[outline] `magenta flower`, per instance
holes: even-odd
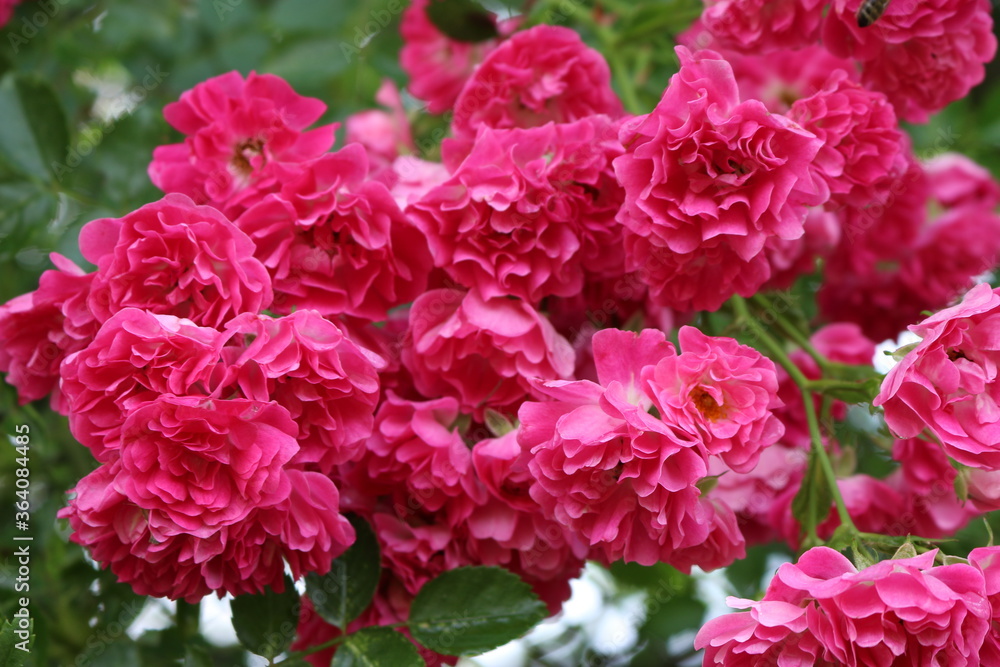
[[[296,309],[313,309],[324,315],[344,314],[372,321],[383,321],[389,309],[410,301],[424,291],[432,262],[423,237],[403,214],[384,184],[365,179],[369,163],[363,147],[355,143],[335,153],[326,155],[304,167],[282,172],[282,189],[249,208],[236,223],[255,243],[254,256],[266,266],[274,282],[276,312],[288,313]]]
[[[942,310],[909,329],[924,339],[896,365],[885,378],[874,404],[883,408],[888,425],[900,437],[911,438],[928,429],[942,444],[948,456],[967,466],[992,470],[1000,470],[1000,411],[997,401],[1000,396],[1000,386],[997,382],[997,337],[994,331],[1000,311],[1000,295],[985,283],[973,287],[958,305]]]
[[[709,337],[694,327],[684,326],[679,331],[680,354],[666,356],[654,366],[642,369],[642,382],[663,420],[699,437],[708,453],[720,456],[724,463],[737,472],[748,472],[756,465],[760,450],[773,444],[784,434],[784,427],[771,411],[783,405],[777,396],[778,384],[774,363],[753,348],[741,345],[731,338]]]
[[[200,325],[218,328],[234,316],[246,312],[255,313],[270,305],[272,298],[271,281],[264,266],[254,256],[254,243],[218,210],[208,206],[197,206],[185,195],[171,194],[158,201],[142,207],[119,219],[99,219],[86,224],[80,233],[80,248],[85,258],[98,266],[87,304],[102,323],[123,308],[133,307],[189,319]]]
[[[626,270],[645,270],[654,301],[680,310],[716,309],[735,292],[748,297],[770,277],[766,261],[761,255],[765,242],[772,237],[790,240],[802,237],[807,205],[821,204],[830,196],[824,184],[810,167],[823,142],[784,116],[771,113],[757,100],[740,101],[731,66],[717,54],[706,50],[696,55],[684,47],[676,47],[681,66],[653,113],[623,123],[620,137],[628,152],[615,160],[615,170],[627,194],[619,218],[626,227]]]
[[[702,498],[697,483],[708,474],[708,450],[699,433],[687,432],[666,413],[663,421],[655,416],[655,397],[648,394],[646,373],[676,357],[676,353],[660,331],[646,330],[639,335],[605,329],[594,335],[594,356],[599,381],[549,382],[538,385],[547,402],[526,402],[518,412],[521,425],[518,440],[529,454],[528,468],[534,480],[529,493],[549,517],[575,531],[592,546],[592,556],[608,562],[622,558],[648,565],[661,560],[687,570],[695,560],[712,567],[729,563],[724,555],[735,557],[742,551],[742,542],[731,511]],[[722,541],[716,549],[692,559],[690,549],[711,540]]]
[[[431,0],[414,0],[403,14],[400,30],[404,42],[400,55],[400,65],[410,78],[408,89],[416,98],[426,101],[428,111],[432,113],[442,113],[452,108],[471,74],[487,55],[496,48],[499,42],[495,39],[477,43],[463,42],[451,39],[439,31],[428,18],[425,10]],[[520,20],[513,19],[497,23],[498,31],[503,35],[510,35],[516,28]]]
[[[586,276],[615,277],[624,274],[624,254],[621,244],[621,225],[614,220],[624,196],[610,164],[622,152],[613,123],[607,117],[591,117],[574,123],[554,124],[523,130],[480,129],[470,153],[448,180],[430,191],[408,211],[429,241],[435,264],[460,284],[479,292],[485,299],[511,294],[535,304],[548,295],[573,296],[581,291]]]
[[[306,131],[327,109],[321,100],[299,96],[282,78],[269,74],[258,75],[253,72],[245,79],[236,71],[207,80],[182,94],[179,101],[167,105],[164,110],[165,120],[187,137],[183,143],[160,146],[154,150],[149,175],[154,184],[166,193],[183,193],[199,204],[211,204],[233,218],[251,204],[281,185],[274,167],[280,163],[301,163],[319,157],[333,146],[336,125],[327,125]]]
[[[86,274],[72,262],[59,254],[53,253],[50,257],[57,268],[43,272],[36,291],[19,296],[0,306],[0,372],[5,373],[5,382],[17,388],[19,401],[23,405],[51,394],[52,408],[64,414],[68,413],[69,406],[59,386],[59,370],[61,362],[70,354],[87,346],[100,325],[86,304],[94,274]]]
[[[855,16],[862,0],[834,0],[822,30],[824,45],[838,56],[855,58],[863,63],[862,81],[868,87],[886,94],[901,119],[920,124],[951,102],[963,97],[985,77],[984,65],[992,59],[998,45],[992,31],[990,4],[987,0],[932,0],[916,3],[891,3],[872,29],[859,27]]]
[[[61,368],[62,387],[69,409],[70,426],[75,438],[88,447],[99,461],[106,462],[115,458],[122,445],[121,430],[126,418],[138,408],[162,395],[209,397],[222,379],[219,354],[222,338],[216,330],[194,325],[191,321],[132,308],[126,308],[119,311],[102,326],[89,346],[67,358]]]
[[[411,339],[407,340],[402,351],[403,363],[412,374],[416,388],[423,396],[449,396],[457,399],[461,410],[472,414],[480,421],[487,407],[513,414],[531,390],[533,380],[557,380],[569,378],[573,371],[574,359],[572,347],[539,312],[523,301],[501,297],[484,299],[476,293],[450,289],[439,289],[426,292],[416,299],[410,311]]]
[[[539,25],[514,35],[489,54],[468,80],[455,104],[451,130],[456,137],[470,139],[475,137],[480,126],[496,129],[527,128],[539,126],[549,122],[566,123],[580,120],[597,114],[618,118],[623,113],[621,104],[610,84],[610,71],[604,57],[598,52],[586,46],[574,30],[561,26]]]
[[[700,21],[720,44],[714,45],[757,54],[783,49],[792,49],[809,46],[817,41],[826,0],[780,0],[776,2],[765,0],[708,0]]]
[[[354,539],[354,529],[338,511],[339,495],[332,481],[319,473],[287,470],[288,495],[274,507],[252,509],[242,521],[218,528],[209,535],[196,537],[172,522],[170,513],[138,506],[117,489],[122,474],[120,462],[103,465],[78,483],[68,504],[59,514],[74,530],[69,539],[87,548],[95,560],[113,571],[119,580],[130,585],[137,594],[195,601],[212,592],[232,595],[262,593],[266,585],[281,592],[286,562],[296,578],[308,572],[324,573]],[[255,428],[252,420],[237,429],[242,443]],[[177,508],[176,516],[183,520],[185,515]]]
[[[222,353],[231,379],[246,397],[262,401],[273,401],[285,408],[298,426],[298,450],[291,463],[313,465],[324,473],[330,473],[335,465],[360,458],[366,440],[372,433],[374,414],[380,391],[378,371],[385,367],[385,360],[377,354],[355,343],[342,328],[313,311],[301,310],[281,318],[245,315],[230,322],[226,329],[227,345]]]
[[[778,569],[761,602],[731,598],[727,600],[732,607],[748,607],[749,611],[725,615],[709,621],[699,632],[694,646],[706,649],[704,664],[733,666],[780,665],[798,666],[819,665],[824,667],[905,664],[980,666],[980,652],[990,628],[991,612],[983,574],[975,567],[963,563],[933,567],[935,550],[910,558],[883,561],[859,571],[841,554],[827,547],[815,547],[804,554],[796,564],[786,563]]]

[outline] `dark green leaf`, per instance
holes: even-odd
[[[15,627],[6,618],[0,622],[0,665],[7,667],[21,667],[30,653],[33,636],[26,638],[15,634]],[[23,650],[17,646],[27,647],[28,651]],[[32,631],[29,626],[28,632]]]
[[[812,534],[816,527],[828,517],[833,499],[817,457],[814,452],[810,451],[806,472],[798,492],[792,502],[792,510],[793,516],[798,522],[800,526],[800,537],[804,537]]]
[[[546,616],[546,609],[528,585],[517,576],[503,569],[491,567],[465,567],[446,572],[425,585],[418,593],[411,608],[408,625],[414,638],[426,647],[445,655],[470,655],[490,650],[523,635]]]
[[[50,180],[54,166],[62,164],[66,157],[69,141],[66,118],[59,100],[49,85],[41,80],[8,73],[0,82],[0,117],[3,121],[0,125],[0,160],[21,173],[45,180]]]
[[[285,575],[285,591],[279,594],[268,589],[263,595],[243,595],[235,598],[232,602],[233,625],[240,643],[252,652],[270,659],[286,650],[294,637],[300,609],[299,597],[290,578]]]
[[[425,664],[413,644],[397,631],[384,627],[368,627],[348,636],[338,648],[331,663],[331,667],[424,667]]]
[[[330,572],[322,576],[311,574],[306,577],[307,594],[319,614],[327,621],[343,630],[370,605],[381,575],[379,546],[374,533],[366,521],[354,514],[347,517],[355,529],[357,537],[355,543],[333,562]]]
[[[425,10],[428,18],[444,35],[457,41],[468,42],[480,42],[495,38],[498,34],[493,18],[490,13],[474,0],[432,0]]]

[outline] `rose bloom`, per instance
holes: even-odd
[[[720,530],[715,504],[701,498],[697,483],[708,474],[707,449],[698,434],[686,432],[681,424],[661,420],[654,400],[647,392],[646,373],[656,365],[677,355],[660,330],[644,330],[641,335],[606,329],[594,335],[594,355],[599,383],[587,381],[540,383],[538,388],[548,401],[524,403],[519,412],[520,428],[518,441],[530,455],[527,466],[534,480],[529,493],[549,517],[564,525],[590,543],[593,557],[609,563],[621,558],[647,565],[662,561],[687,570],[692,562],[684,550],[706,543],[710,536],[735,541],[702,555],[701,563],[717,566],[727,564],[718,554],[741,557],[742,539],[737,530]]]
[[[9,21],[13,13],[16,6],[20,4],[21,0],[0,0],[0,28]]]
[[[533,379],[556,380],[569,378],[574,368],[574,354],[571,346],[544,317],[526,302],[504,297],[484,299],[475,292],[439,289],[426,292],[415,300],[410,311],[411,337],[405,342],[402,352],[403,363],[412,374],[415,387],[423,396],[450,396],[458,399],[461,411],[473,414],[480,422],[487,407],[512,414],[531,391]]]
[[[272,277],[276,296],[273,309],[286,314],[297,308],[318,310],[322,315],[348,315],[372,321],[383,321],[389,309],[408,302],[424,291],[432,262],[422,235],[403,214],[384,184],[366,179],[368,161],[364,147],[354,143],[337,152],[323,156],[306,167],[285,172],[281,190],[249,208],[236,223],[254,241],[254,256],[264,264]]]
[[[923,339],[887,374],[874,404],[883,408],[888,426],[901,438],[912,438],[927,429],[941,442],[947,455],[966,466],[990,470],[1000,470],[1000,409],[997,402],[1000,397],[1000,383],[996,383],[998,346],[994,331],[1000,321],[1000,295],[985,283],[971,289],[959,304],[945,309],[909,328]]]
[[[863,62],[862,79],[867,87],[885,93],[901,118],[910,122],[921,123],[951,102],[963,97],[985,77],[984,64],[993,59],[997,44],[992,27],[988,0],[929,0],[912,3],[890,3],[873,27],[859,28],[855,15],[863,0],[834,0],[826,18],[823,30],[823,44],[837,56],[855,58]]]
[[[400,65],[410,78],[408,89],[413,96],[427,102],[427,111],[437,114],[445,112],[453,107],[468,78],[487,54],[497,47],[499,39],[492,39],[475,43],[454,40],[441,33],[426,15],[426,9],[431,0],[414,0],[403,14],[400,30],[403,40],[403,46],[400,52]],[[511,34],[517,27],[520,21],[516,18],[500,22],[490,15],[501,37]]]
[[[739,344],[734,339],[707,336],[693,326],[683,326],[679,332],[680,354],[666,356],[653,367],[642,368],[642,382],[663,420],[699,437],[708,453],[720,456],[724,463],[737,472],[748,472],[756,465],[761,449],[775,443],[784,434],[784,427],[771,411],[783,405],[777,395],[778,383],[774,363],[753,348]]]
[[[52,409],[64,414],[68,413],[68,405],[59,387],[59,368],[62,361],[73,352],[86,347],[96,332],[98,323],[86,304],[94,274],[86,274],[70,260],[54,252],[50,257],[56,268],[43,272],[37,290],[17,297],[0,306],[0,372],[5,373],[5,381],[18,390],[19,403],[23,405],[51,394]]]
[[[759,100],[740,101],[731,66],[711,50],[694,54],[685,47],[676,47],[681,66],[653,113],[623,123],[620,138],[628,152],[615,160],[615,171],[627,194],[619,218],[625,226],[626,270],[644,270],[655,302],[682,310],[714,310],[735,293],[750,296],[769,278],[768,264],[761,254],[766,241],[772,237],[790,240],[802,237],[807,206],[821,204],[830,196],[827,187],[809,168],[823,142],[784,116],[770,113]]]
[[[374,414],[380,391],[378,371],[384,368],[385,360],[378,354],[354,342],[343,327],[320,316],[316,311],[299,310],[290,315],[279,318],[245,315],[230,322],[226,329],[227,343],[223,353],[228,372],[235,374],[232,379],[246,397],[262,401],[274,401],[286,409],[299,427],[297,439],[300,448],[291,461],[296,464],[311,464],[324,473],[330,473],[334,466],[360,457],[364,451],[366,439],[372,434]]]
[[[817,41],[826,2],[822,0],[780,0],[776,2],[767,0],[708,0],[700,21],[719,43],[715,45],[756,54],[783,49],[792,49],[808,46]]]
[[[371,109],[350,115],[345,122],[345,143],[359,143],[364,146],[371,162],[370,169],[374,174],[392,163],[400,154],[401,150],[415,151],[410,125],[403,107],[399,90],[391,80],[385,79],[376,94],[375,100],[389,110]]]
[[[943,207],[950,208],[968,205],[992,209],[1000,203],[1000,184],[987,169],[961,154],[955,153],[941,153],[926,161],[924,167],[933,196]]]
[[[149,176],[155,185],[167,193],[175,192],[185,194],[200,204],[212,204],[232,218],[267,193],[281,186],[274,168],[278,163],[302,163],[320,156],[333,146],[336,124],[305,130],[326,111],[326,105],[317,99],[303,97],[295,93],[286,81],[274,75],[250,73],[246,80],[236,71],[206,80],[182,94],[180,100],[164,107],[164,115],[168,123],[186,136],[183,143],[160,146],[154,150]]]
[[[80,232],[80,249],[85,258],[98,266],[87,304],[101,322],[122,308],[133,307],[189,319],[200,325],[219,327],[236,315],[246,312],[256,313],[270,305],[272,298],[271,282],[266,269],[254,256],[254,243],[220,212],[209,206],[197,206],[186,196],[172,193],[159,201],[146,205],[119,219],[99,219],[86,224]]]
[[[872,186],[892,175],[903,171],[906,165],[903,150],[903,139],[893,108],[884,95],[866,90],[849,79],[849,74],[843,70],[836,70],[825,83],[822,89],[810,97],[798,100],[793,104],[788,116],[823,140],[824,145],[817,156],[832,193],[846,198],[853,189]]]
[[[475,137],[480,126],[497,129],[537,127],[551,121],[565,123],[580,120],[593,115],[605,115],[616,118],[623,114],[621,103],[610,85],[610,70],[601,53],[586,46],[574,30],[561,26],[539,25],[515,34],[488,55],[466,83],[455,104],[451,127],[455,137],[470,139]]]
[[[197,326],[191,321],[132,308],[124,308],[104,323],[89,346],[66,358],[61,369],[62,387],[69,409],[70,428],[75,438],[90,449],[95,458],[104,463],[116,457],[121,447],[121,429],[127,417],[138,408],[162,395],[208,397],[223,380],[219,354],[222,338],[217,330]]]
[[[570,296],[580,293],[586,276],[615,277],[625,273],[621,229],[615,218],[624,196],[610,164],[622,151],[611,119],[597,116],[571,123],[550,123],[538,128],[506,130],[481,129],[469,155],[446,182],[431,190],[408,210],[415,223],[428,238],[435,263],[459,283],[479,292],[485,299],[504,295],[517,296],[535,304],[549,295]]]
[[[243,520],[221,527],[205,537],[195,537],[171,521],[169,513],[141,508],[116,488],[122,479],[121,462],[101,466],[78,483],[68,504],[57,516],[67,519],[73,531],[69,538],[88,549],[92,557],[140,595],[181,599],[194,603],[213,591],[220,596],[263,593],[266,587],[282,592],[286,561],[296,579],[309,572],[328,573],[333,560],[355,539],[353,527],[338,511],[339,493],[331,480],[320,473],[286,470],[289,494],[277,505],[251,510]],[[254,430],[252,422],[237,428],[245,432],[238,437],[246,444],[247,429]],[[152,482],[148,491],[161,493]],[[235,472],[245,473],[250,467]],[[183,511],[175,514],[183,519]]]
[[[934,567],[935,550],[914,557],[882,561],[859,572],[842,554],[825,547],[816,547],[803,554],[795,564],[785,563],[778,569],[761,602],[728,597],[729,606],[749,608],[749,611],[720,616],[708,622],[698,633],[694,647],[705,650],[704,665],[820,665],[824,667],[909,664],[980,666],[980,650],[990,629],[991,615],[983,572],[969,564],[956,564]]]

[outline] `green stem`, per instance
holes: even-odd
[[[285,658],[275,663],[270,663],[274,665],[281,665],[299,659],[340,644],[352,633],[343,634],[342,634],[326,642],[298,651],[288,653]],[[379,627],[394,628],[405,627],[408,623],[402,622],[401,623],[387,624]]]
[[[822,370],[826,370],[830,363],[828,359],[816,350],[807,336],[775,308],[773,303],[763,294],[759,293],[750,298],[753,302],[773,316],[775,322],[787,336],[813,358]]]
[[[842,525],[852,532],[858,532],[850,516],[838,486],[835,473],[823,443],[811,391],[809,387],[810,382],[801,371],[790,359],[780,345],[750,313],[746,301],[737,295],[730,300],[736,315],[751,329],[768,352],[770,357],[784,369],[799,389],[802,396],[810,436],[813,455],[816,456],[829,487]]]
[[[200,602],[196,603],[189,603],[179,599],[176,604],[175,621],[183,641],[187,642],[199,636],[200,632]]]

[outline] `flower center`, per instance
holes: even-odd
[[[947,352],[947,355],[950,361],[955,361],[959,359],[968,359],[964,352],[956,348],[957,349],[952,349]]]
[[[707,392],[701,387],[696,387],[690,392],[689,397],[702,415],[707,419],[713,422],[726,417],[726,410]]]
[[[237,145],[231,163],[238,174],[245,178],[249,176],[253,171],[252,160],[263,153],[263,141],[257,137],[244,140]]]

